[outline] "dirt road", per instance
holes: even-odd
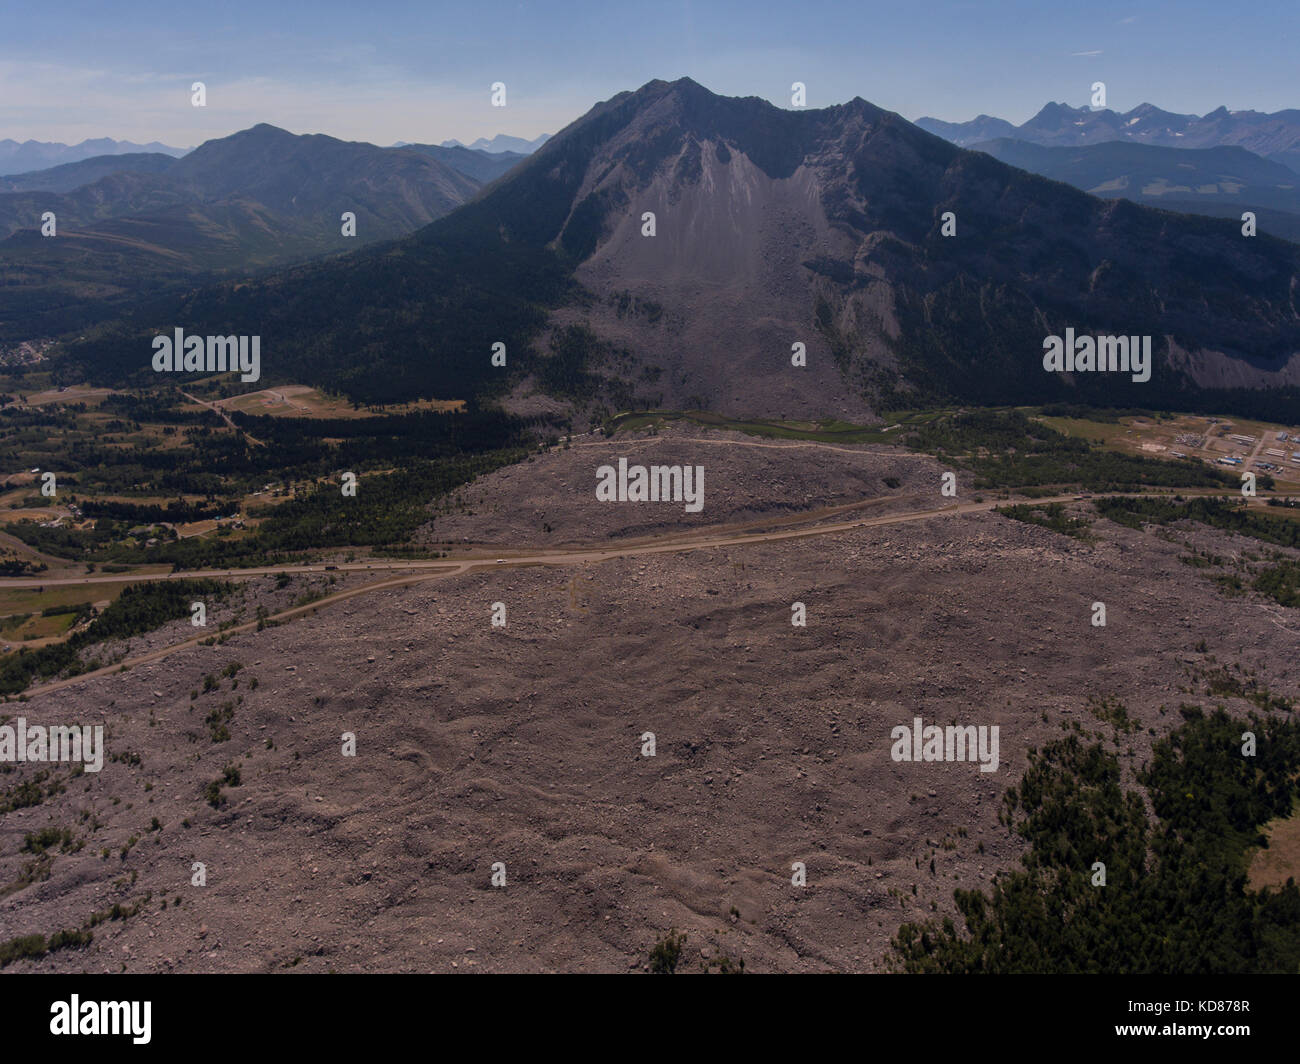
[[[927,520],[932,518],[988,511],[1004,503],[997,501],[955,503],[943,507],[779,530],[701,534],[672,534],[652,541],[618,547],[519,554],[497,560],[469,559],[454,562],[412,561],[300,565],[238,570],[206,570],[141,576],[141,581],[192,578],[240,578],[287,573],[354,572],[372,570],[409,573],[413,575],[390,577],[341,591],[266,617],[265,623],[280,623],[369,592],[457,575],[476,569],[492,569],[530,565],[567,565],[606,561],[614,558],[749,545],[754,543],[828,535],[859,528]],[[154,662],[213,637],[213,633],[204,632],[186,640],[73,677],[30,688],[25,694],[32,696],[53,691],[145,663]],[[4,580],[0,586],[47,586],[122,581],[121,575],[58,581]],[[222,636],[254,630],[260,622],[250,621],[224,630]],[[1071,493],[1037,501],[1041,503],[1066,501],[1075,497]]]
[[[188,399],[217,413],[230,428],[240,434],[251,443],[257,446],[265,446],[263,442],[253,437],[238,427],[225,409],[214,403],[200,399],[188,392],[181,391],[183,395]]]

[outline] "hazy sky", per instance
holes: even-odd
[[[72,143],[95,136],[188,146],[259,123],[371,142],[465,140],[500,132],[529,137],[558,129],[599,101],[652,79],[688,75],[717,93],[761,96],[788,107],[791,82],[806,82],[810,108],[860,96],[912,119],[924,115],[962,121],[983,112],[1021,123],[1050,99],[1083,106],[1095,79],[1106,82],[1110,107],[1122,111],[1147,100],[1171,111],[1203,113],[1218,106],[1272,111],[1300,105],[1300,0],[1253,0],[1246,6],[1202,2],[1112,3],[1107,0],[980,2],[774,0],[501,2],[248,2],[241,0],[0,3],[0,136]],[[488,90],[496,80],[507,85],[507,108],[492,108]],[[207,108],[191,107],[190,84],[206,82]]]

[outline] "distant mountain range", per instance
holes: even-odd
[[[490,153],[509,152],[526,155],[535,151],[550,139],[551,134],[543,134],[532,141],[502,134],[489,138],[480,138],[467,146],[454,139],[441,142],[444,148],[467,147],[472,150],[486,151]]]
[[[1240,219],[1243,210],[1255,211],[1260,230],[1300,243],[1300,173],[1235,146],[1198,149],[1172,148],[1115,140],[1087,147],[1047,147],[1020,140],[1002,138],[972,145],[1006,163],[1069,184],[1102,198],[1123,198],[1169,210]]]
[[[1300,243],[1300,109],[1267,114],[1252,111],[1230,112],[1223,107],[1205,116],[1174,114],[1145,103],[1124,114],[1051,103],[1020,127],[983,114],[966,123],[950,123],[926,117],[916,121],[919,126],[958,145],[984,151],[1009,164],[1067,183],[1103,198],[1125,198],[1164,209],[1238,219],[1246,209],[1255,212],[1260,230]]]
[[[10,139],[0,140],[0,175],[10,175],[76,162],[97,156],[145,153],[158,153],[174,157],[184,156],[191,149],[171,147],[157,142],[141,145],[126,141],[117,141],[110,138],[87,139],[76,145],[29,140],[21,142]]]
[[[1009,138],[1047,146],[1075,147],[1119,140],[1165,147],[1194,148],[1236,146],[1300,172],[1300,110],[1290,109],[1270,114],[1253,111],[1229,111],[1224,106],[1203,116],[1169,113],[1146,102],[1123,114],[1107,109],[1074,108],[1062,103],[1048,103],[1031,119],[1019,126],[983,114],[965,123],[951,123],[928,117],[917,118],[916,125],[964,148],[998,138]]]
[[[243,283],[211,285],[136,313],[65,348],[74,369],[101,379],[147,380],[151,330],[181,322],[188,332],[259,332],[266,376],[324,384],[363,399],[500,395],[523,412],[537,391],[592,411],[645,403],[753,415],[859,415],[872,408],[933,402],[1005,404],[1068,400],[1109,405],[1189,409],[1296,403],[1300,381],[1300,247],[1266,234],[1244,239],[1239,222],[1149,209],[1123,200],[1100,199],[945,141],[861,99],[819,110],[785,110],[755,98],[724,98],[684,79],[653,83],[598,104],[460,209],[399,241]],[[1078,334],[1151,336],[1155,355],[1150,381],[1135,384],[1126,373],[1050,373],[1043,369],[1044,337]],[[1221,185],[1228,160],[1206,159],[1201,170]],[[488,356],[496,342],[509,350],[508,369],[493,369]],[[807,366],[791,365],[795,344],[806,346]],[[956,236],[942,234],[946,214],[955,218]]]
[[[395,150],[318,135],[295,135],[266,124],[209,142],[178,159],[158,152],[102,156],[2,179],[0,187],[0,339],[18,340],[67,331],[117,313],[119,306],[145,292],[156,294],[223,271],[247,271],[353,249],[363,244],[405,235],[456,208],[517,162],[521,156],[417,145]],[[57,216],[57,237],[45,239],[38,232],[45,211]],[[341,214],[356,214],[356,238],[342,236]]]
[[[420,152],[438,160],[448,166],[482,183],[488,183],[505,173],[527,155],[511,151],[489,152],[483,149],[458,146],[441,146],[421,144],[405,144],[404,150]]]

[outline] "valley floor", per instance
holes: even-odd
[[[689,437],[594,441],[495,472],[472,486],[484,509],[433,521],[429,538],[477,543],[443,562],[339,562],[341,584],[301,607],[282,600],[266,626],[227,631],[215,645],[177,645],[194,634],[180,621],[120,668],[51,685],[5,711],[33,723],[104,723],[111,756],[99,775],[53,766],[39,800],[0,817],[0,941],[94,925],[91,944],[12,962],[9,971],[644,971],[652,949],[672,928],[688,935],[680,971],[744,961],[746,971],[882,971],[901,923],[954,913],[953,888],[987,888],[1023,851],[998,815],[1003,793],[1024,771],[1029,753],[1076,724],[1103,732],[1094,700],[1118,697],[1138,726],[1119,742],[1137,767],[1187,703],[1250,708],[1238,698],[1206,699],[1205,677],[1230,661],[1282,695],[1300,689],[1296,613],[1251,594],[1229,597],[1187,563],[1183,532],[1164,537],[1098,519],[1070,496],[1056,500],[1095,518],[1087,541],[1000,516],[963,478],[957,500],[939,498],[940,465],[924,457],[860,448],[837,454],[796,444],[734,446]],[[715,491],[698,522],[645,505],[592,503],[595,466],[619,454],[684,458],[706,452]],[[1000,727],[1000,766],[893,761],[891,729],[927,723]],[[1192,547],[1227,553],[1258,544],[1198,526]],[[0,778],[0,806],[39,772],[23,764]],[[44,828],[68,832],[42,856],[26,840]],[[539,520],[520,499],[536,490],[551,501]],[[788,482],[805,487],[806,506],[788,510]],[[256,599],[272,581],[254,571],[244,585]],[[1096,601],[1107,604],[1106,627],[1090,624]],[[805,604],[807,627],[791,625],[793,603]],[[807,886],[791,884],[795,863],[806,866]],[[354,734],[356,757],[343,756],[344,733]],[[191,885],[199,862],[207,885]]]

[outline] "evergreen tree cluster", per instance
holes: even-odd
[[[1275,716],[1235,719],[1220,708],[1207,715],[1198,707],[1183,707],[1184,724],[1155,746],[1151,762],[1137,775],[1153,810],[1149,812],[1139,791],[1123,787],[1118,756],[1074,733],[1033,752],[1023,780],[1007,794],[1004,818],[1030,846],[1019,868],[998,877],[991,891],[959,890],[953,894],[962,920],[904,924],[893,943],[895,957],[904,971],[958,973],[1300,973],[1300,891],[1292,878],[1280,889],[1250,890],[1246,876],[1252,848],[1267,843],[1259,828],[1271,819],[1292,815],[1300,788],[1300,722]],[[1256,736],[1256,756],[1243,755],[1243,733]],[[1093,886],[1095,861],[1105,864],[1105,886]]]

